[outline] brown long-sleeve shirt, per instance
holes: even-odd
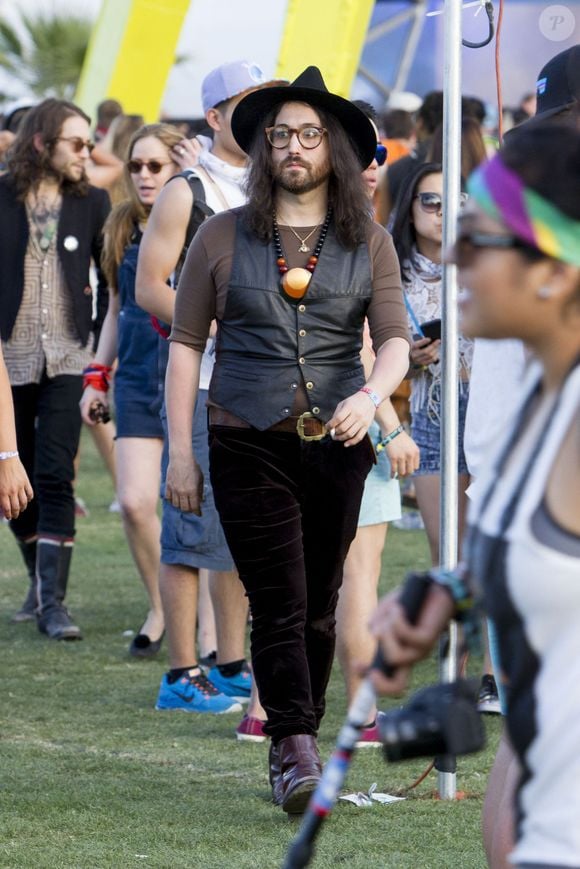
[[[236,223],[236,215],[232,212],[223,212],[207,220],[200,228],[189,249],[178,285],[173,324],[170,340],[182,343],[200,352],[204,350],[211,322],[215,318],[219,321],[224,312],[233,259]],[[375,353],[389,338],[400,337],[409,341],[406,311],[402,295],[399,265],[390,235],[379,224],[371,223],[369,227],[367,241],[371,266],[372,296],[367,315]],[[289,267],[305,267],[310,253],[299,253],[300,242],[288,227],[280,225],[281,242]],[[300,233],[304,238],[313,227],[301,227]]]

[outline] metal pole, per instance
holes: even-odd
[[[454,568],[457,562],[458,545],[457,522],[458,513],[457,492],[458,464],[458,331],[456,266],[444,265],[442,280],[442,342],[441,459],[440,538],[440,564],[447,568]],[[444,0],[444,79],[443,164],[444,201],[443,218],[443,251],[455,241],[460,194],[461,100],[462,0]],[[445,655],[440,660],[440,677],[443,682],[453,681],[457,676],[457,624],[451,623],[449,630],[449,640]],[[438,788],[441,799],[454,799],[456,795],[456,781],[454,759],[447,759],[451,762],[441,764],[446,771],[439,771]]]
[[[403,52],[395,82],[392,89],[394,91],[404,90],[407,84],[408,78],[416,53],[425,22],[425,14],[427,10],[427,3],[422,0],[413,8],[413,19],[410,31]]]

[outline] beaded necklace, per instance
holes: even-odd
[[[273,216],[273,237],[276,255],[276,262],[281,278],[281,286],[286,295],[293,299],[300,299],[305,295],[318,261],[328,230],[333,210],[329,207],[313,253],[309,258],[305,268],[295,268],[289,269],[283,250],[275,212]]]

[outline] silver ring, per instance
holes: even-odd
[[[176,149],[179,155],[183,155],[184,151],[184,148],[180,146]]]

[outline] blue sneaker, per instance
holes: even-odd
[[[252,675],[247,663],[244,663],[240,672],[236,676],[226,677],[221,674],[217,666],[213,667],[208,673],[208,677],[211,681],[221,693],[242,703],[248,702],[250,697],[252,685]]]
[[[189,712],[220,714],[241,711],[241,705],[219,691],[207,678],[203,673],[196,675],[185,673],[172,684],[165,673],[162,679],[156,705],[156,710],[177,709]]]

